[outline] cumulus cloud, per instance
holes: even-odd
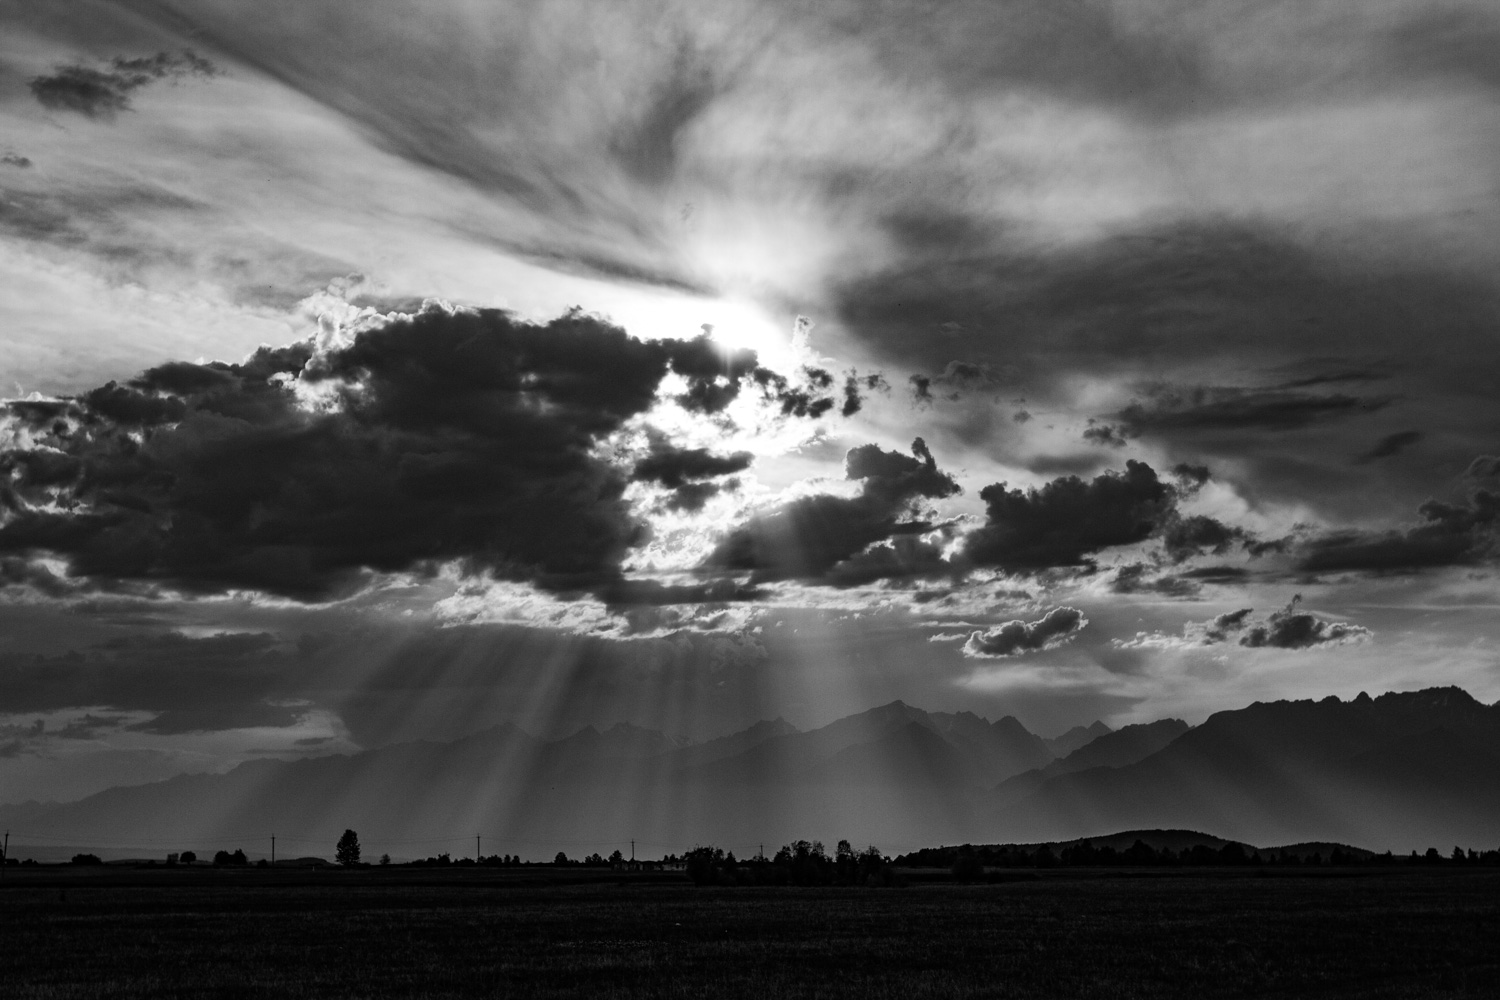
[[[1181,562],[1188,558],[1205,553],[1224,555],[1235,543],[1243,543],[1251,538],[1248,532],[1236,526],[1227,525],[1217,519],[1204,515],[1179,516],[1175,515],[1166,519],[1162,534],[1163,549],[1172,561]]]
[[[749,570],[754,581],[793,579],[815,582],[871,545],[898,536],[918,535],[932,530],[934,524],[915,515],[921,501],[944,498],[959,492],[959,486],[949,475],[938,470],[934,458],[921,437],[913,441],[913,457],[867,445],[850,450],[846,456],[846,478],[862,482],[861,493],[853,498],[824,494],[802,497],[759,515],[727,534],[707,560],[706,568],[722,570]],[[847,582],[849,575],[867,576],[851,566],[840,579]]]
[[[471,571],[560,591],[604,588],[618,582],[624,553],[643,538],[645,526],[622,497],[629,476],[596,453],[600,441],[652,407],[668,371],[686,383],[679,405],[712,416],[754,367],[753,355],[720,356],[706,340],[642,342],[600,319],[576,311],[545,324],[526,323],[498,310],[449,310],[435,307],[362,329],[347,342],[319,352],[311,343],[261,350],[241,364],[171,362],[69,399],[7,402],[6,414],[21,444],[0,453],[0,556],[64,558],[71,577],[158,584],[196,593],[252,589],[313,601],[350,593],[374,572],[422,571],[457,560]],[[645,475],[686,485],[747,461],[666,449],[646,459]]]
[[[1140,633],[1128,640],[1112,640],[1113,646],[1130,649],[1182,649],[1212,646],[1232,642],[1245,647],[1299,650],[1367,641],[1373,634],[1368,628],[1345,622],[1331,621],[1311,613],[1297,611],[1302,595],[1296,595],[1286,606],[1261,619],[1251,619],[1253,609],[1245,608],[1219,615],[1206,622],[1189,622],[1180,635],[1158,633]]]
[[[1051,649],[1072,641],[1089,622],[1080,610],[1069,607],[1057,607],[1048,612],[1039,620],[1028,622],[1019,619],[1004,623],[989,630],[972,632],[963,646],[963,655],[974,658],[1004,658]]]
[[[105,121],[113,120],[119,112],[130,109],[130,94],[156,81],[193,77],[213,77],[221,72],[209,61],[188,49],[179,53],[161,52],[149,57],[132,58],[116,57],[99,69],[79,64],[59,67],[51,74],[35,77],[28,84],[37,102],[50,109],[70,111]]]
[[[1131,459],[1123,472],[1107,472],[1086,483],[1075,475],[1056,479],[1035,490],[1008,489],[1003,482],[987,486],[979,494],[987,506],[987,522],[967,537],[962,556],[976,566],[993,566],[1015,572],[1087,564],[1089,555],[1103,548],[1140,542],[1151,536],[1175,507],[1177,493],[1171,485],[1161,481],[1151,466]]]

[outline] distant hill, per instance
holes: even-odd
[[[997,844],[968,844],[925,848],[896,859],[897,863],[917,867],[947,867],[963,852],[994,860],[1007,854],[1029,856],[1045,851],[1060,859],[1066,858],[1065,852],[1082,847],[1125,855],[1141,843],[1154,852],[1170,851],[1179,857],[1196,848],[1206,848],[1216,853],[1227,847],[1239,847],[1244,860],[1259,854],[1264,862],[1278,862],[1289,857],[1304,862],[1313,859],[1326,862],[1335,857],[1337,852],[1354,861],[1367,861],[1376,856],[1374,852],[1350,845],[1326,842],[1267,847],[1231,840],[1193,830],[1147,829],[1124,831],[1098,836],[1059,841]]]
[[[714,843],[744,853],[802,838],[877,844],[889,851],[937,843],[1059,843],[1118,830],[1207,830],[1245,844],[1358,844],[1378,850],[1500,846],[1500,707],[1483,705],[1456,687],[1355,699],[1261,703],[1215,715],[1194,729],[1177,719],[1100,731],[1060,759],[1013,717],[991,721],[969,713],[930,713],[898,701],[802,733],[779,718],[714,741],[690,745],[635,726],[593,727],[551,742],[505,725],[450,743],[414,742],[338,756],[248,762],[223,775],[190,775],[146,785],[110,789],[75,803],[0,806],[0,822],[14,830],[12,843],[159,844],[166,850],[240,847],[259,854],[273,832],[286,855],[328,853],[345,827],[358,830],[367,855],[467,854],[479,833],[487,853],[606,853],[633,840],[647,853],[679,852],[698,843]]]

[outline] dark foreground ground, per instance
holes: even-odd
[[[1122,872],[1071,870],[997,884],[967,885],[920,881],[890,889],[698,889],[669,877],[553,882],[474,871],[439,876],[420,871],[78,873],[57,869],[9,875],[0,890],[0,993],[12,1000],[72,998],[697,997],[1323,997],[1327,998],[1500,997],[1500,872],[1407,870]]]

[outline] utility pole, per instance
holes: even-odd
[[[634,853],[635,855],[635,841],[633,838],[630,842],[631,846],[631,862],[635,861]]]
[[[481,851],[481,836],[476,834],[476,853],[475,860],[477,865],[480,861],[482,856]]]
[[[274,868],[275,862],[275,848],[276,838],[273,834],[270,839],[271,841],[271,867]]]
[[[8,845],[9,831],[6,830],[4,836],[4,844],[3,849],[0,849],[0,880],[3,880],[5,873],[5,868],[8,867]]]

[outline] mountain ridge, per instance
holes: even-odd
[[[1211,829],[1241,843],[1338,842],[1401,848],[1439,842],[1500,843],[1500,705],[1486,706],[1458,688],[1435,688],[1359,698],[1264,702],[1216,713],[1195,728],[1170,718],[1102,733],[1060,760],[1011,715],[991,721],[969,713],[930,713],[897,700],[804,732],[777,718],[703,743],[681,746],[656,731],[629,726],[588,727],[558,740],[542,740],[513,725],[493,727],[449,743],[415,741],[347,754],[246,762],[223,774],[184,775],[144,785],[116,786],[74,803],[0,805],[0,821],[30,834],[78,841],[232,840],[275,831],[320,839],[353,827],[369,840],[444,840],[483,831],[487,843],[556,844],[636,840],[679,851],[695,842],[742,843],[844,837],[894,846],[951,841],[1065,841],[1099,829]]]

